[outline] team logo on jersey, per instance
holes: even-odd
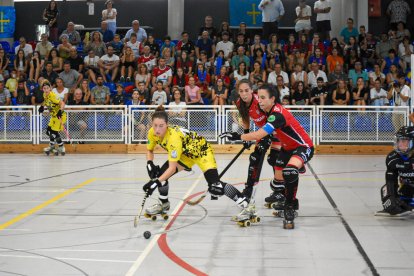
[[[175,150],[174,149],[171,153],[171,157],[173,158],[177,158],[177,151]]]
[[[269,116],[268,121],[269,122],[274,122],[276,118],[274,115],[270,115],[272,116]]]

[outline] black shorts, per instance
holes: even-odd
[[[302,159],[304,164],[305,164],[311,160],[313,156],[314,152],[314,147],[299,147],[293,150],[287,151],[282,148],[279,154],[278,158],[275,163],[275,166],[280,169],[282,169],[286,167],[288,163],[292,156],[296,156],[301,159]]]
[[[331,21],[329,20],[325,20],[323,21],[316,21],[316,32],[326,32],[331,31]]]

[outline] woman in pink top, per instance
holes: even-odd
[[[200,89],[199,87],[195,85],[195,78],[193,77],[189,77],[188,84],[189,85],[185,86],[185,101],[187,105],[196,105],[203,104],[203,101],[201,96]]]

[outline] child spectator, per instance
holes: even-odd
[[[161,81],[157,81],[156,85],[156,89],[153,94],[152,99],[152,105],[158,105],[167,104],[167,95],[165,91],[163,89],[163,82]]]
[[[116,86],[116,88],[117,94],[113,96],[112,103],[114,105],[124,105],[125,103],[124,92],[124,88],[122,84],[118,83]]]

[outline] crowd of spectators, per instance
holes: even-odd
[[[278,89],[282,103],[293,105],[396,105],[403,106],[409,103],[409,82],[411,55],[414,51],[410,32],[406,27],[406,19],[410,11],[404,0],[393,0],[386,13],[391,17],[391,30],[378,35],[366,32],[365,26],[355,26],[353,18],[348,18],[346,25],[339,34],[330,34],[330,0],[316,1],[313,9],[301,0],[296,10],[295,31],[285,40],[280,39],[278,31],[266,37],[250,32],[242,21],[237,32],[230,30],[228,22],[223,22],[216,29],[212,16],[206,16],[203,25],[196,35],[183,31],[180,40],[174,41],[167,34],[161,40],[146,32],[140,25],[139,20],[133,20],[129,31],[122,38],[116,31],[116,20],[117,12],[111,1],[107,1],[106,8],[102,13],[101,28],[81,37],[73,22],[68,22],[65,30],[60,34],[58,43],[51,43],[47,34],[42,34],[40,42],[29,44],[22,36],[11,54],[0,48],[0,105],[35,105],[44,101],[38,84],[47,79],[55,86],[54,91],[66,104],[117,105],[129,104],[216,105],[234,104],[238,97],[237,84],[241,79],[249,79],[256,90],[265,83],[271,83]],[[43,16],[49,25],[50,35],[56,39],[56,3],[51,1]],[[316,25],[312,26],[310,20],[314,12],[317,16]],[[264,0],[259,6],[264,12],[268,3]],[[82,91],[82,98],[74,95],[77,87]],[[266,24],[265,33],[273,29]],[[278,20],[283,16],[284,11],[280,10]],[[192,41],[191,36],[198,36]]]

